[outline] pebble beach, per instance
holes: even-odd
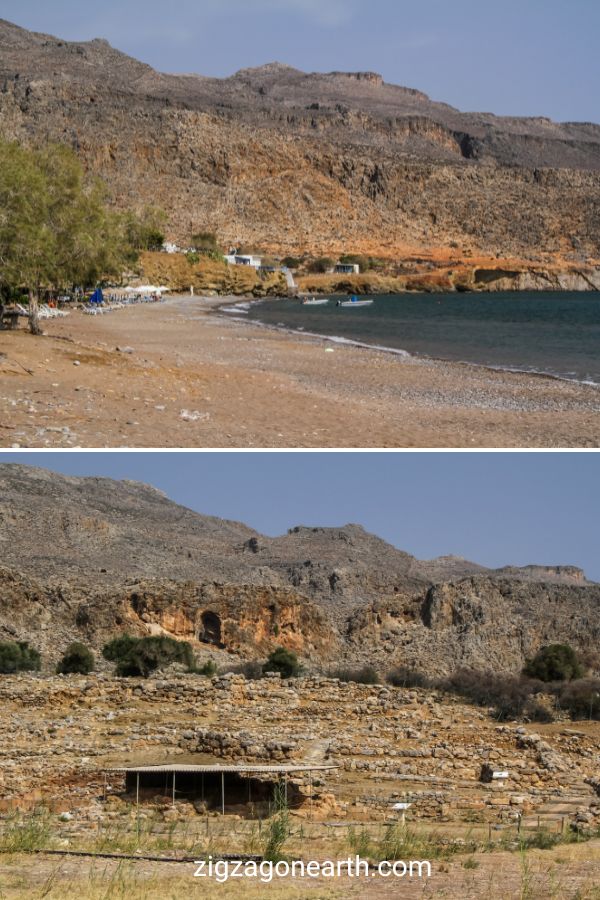
[[[24,329],[0,334],[0,433],[3,447],[210,447],[387,448],[597,447],[600,443],[600,387],[535,375],[491,370],[479,366],[404,356],[262,326],[218,309],[239,302],[239,298],[170,297],[165,303],[135,306],[92,318],[74,310],[68,317],[44,322],[44,337],[31,337]]]

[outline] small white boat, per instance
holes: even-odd
[[[337,304],[342,307],[353,308],[363,307],[372,305],[374,301],[372,300],[350,300],[348,301],[341,301]]]
[[[312,297],[311,299],[305,298],[307,299],[302,300],[302,305],[313,305],[315,306],[327,304],[329,302],[329,298],[318,298]]]

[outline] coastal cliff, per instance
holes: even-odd
[[[278,63],[241,71],[226,79],[161,74],[98,40],[79,44],[26,31],[0,20],[0,136],[26,143],[61,141],[75,148],[89,170],[105,179],[116,205],[163,207],[169,214],[168,236],[185,243],[194,231],[213,230],[223,244],[249,245],[274,254],[336,255],[343,252],[374,254],[393,263],[415,254],[427,260],[446,259],[441,289],[547,289],[598,289],[600,256],[600,125],[463,113],[412,89],[387,84],[375,73],[304,73]],[[427,266],[416,262],[417,274],[427,276]]]

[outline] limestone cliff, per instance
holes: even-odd
[[[0,544],[4,563],[0,571],[0,639],[29,640],[43,652],[47,664],[53,663],[71,640],[82,640],[97,649],[117,633],[168,634],[225,658],[260,659],[279,644],[294,650],[311,665],[328,669],[343,660],[374,662],[383,668],[406,663],[439,675],[460,666],[490,667],[515,672],[544,642],[565,641],[585,652],[594,652],[600,637],[600,586],[587,581],[583,572],[574,566],[527,566],[493,570],[454,556],[421,561],[354,525],[332,528],[297,526],[278,538],[264,536],[241,524],[205,516],[170,501],[164,494],[146,485],[101,478],[74,478],[22,465],[4,464],[0,466]]]
[[[306,73],[277,64],[241,71],[226,79],[161,74],[110,47],[104,40],[76,43],[29,32],[0,20],[0,136],[27,142],[58,140],[73,146],[89,168],[105,178],[117,205],[160,205],[168,211],[170,236],[185,241],[196,230],[213,229],[224,243],[251,244],[270,251],[301,253],[371,252],[397,260],[411,249],[454,248],[457,259],[475,253],[558,265],[566,271],[575,266],[585,272],[600,258],[600,126],[462,112],[414,90],[387,84],[376,73]]]

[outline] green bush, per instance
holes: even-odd
[[[380,684],[380,678],[378,672],[371,666],[366,665],[359,669],[343,668],[336,670],[331,676],[345,682],[352,682],[370,685]]]
[[[308,268],[311,273],[325,273],[329,270],[334,266],[334,262],[331,258],[325,257],[321,257],[311,261]]]
[[[553,644],[541,648],[533,659],[527,661],[523,671],[524,676],[538,679],[543,682],[570,681],[581,678],[585,674],[574,649],[568,645],[562,644]]]
[[[30,647],[27,642],[0,642],[0,674],[9,674],[21,671],[38,671],[41,667],[41,658],[38,651]]]
[[[208,677],[213,677],[217,672],[217,666],[212,660],[208,660],[203,666],[196,668],[196,672],[201,675]]]
[[[109,642],[103,649],[102,653],[106,659],[116,662],[116,674],[122,676],[136,676],[147,677],[154,671],[176,662],[185,665],[190,671],[194,671],[195,663],[192,648],[188,642],[179,641],[167,636],[154,636],[139,638],[134,638],[128,635],[124,635]]]
[[[90,649],[80,642],[74,642],[69,645],[57,667],[57,674],[88,674],[95,669],[95,660],[94,655]]]
[[[279,672],[283,678],[290,678],[299,675],[301,671],[301,667],[296,654],[282,647],[277,647],[269,656],[263,667],[263,672]]]
[[[263,859],[274,863],[285,859],[283,852],[284,845],[288,838],[290,833],[289,814],[289,809],[282,784],[278,784],[275,790],[274,802],[276,813],[271,820],[268,830],[266,840],[263,851]]]
[[[136,645],[140,639],[126,633],[111,640],[103,647],[102,652],[103,657],[107,660],[116,662],[122,660]]]
[[[282,265],[290,269],[296,269],[300,267],[302,263],[301,259],[296,257],[288,256],[282,260]]]
[[[199,262],[199,254],[216,261],[224,261],[224,256],[218,244],[217,235],[212,232],[200,232],[193,235],[191,243],[193,256],[195,257],[195,262]],[[188,253],[188,260],[192,254]]]

